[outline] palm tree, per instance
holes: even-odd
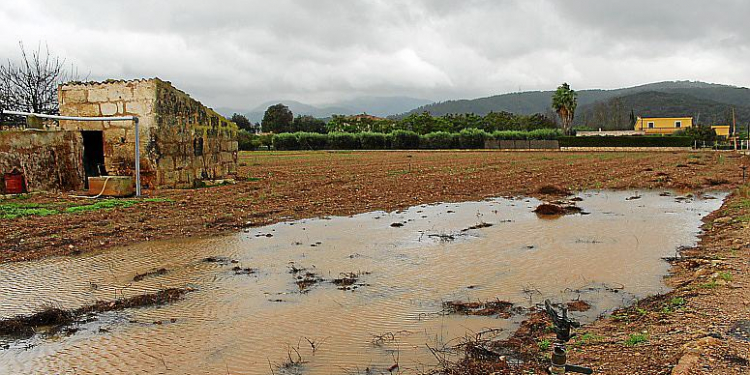
[[[572,91],[567,83],[564,83],[558,87],[553,97],[552,106],[555,111],[561,119],[563,130],[566,135],[572,135],[572,125],[577,105],[577,94],[573,89]]]

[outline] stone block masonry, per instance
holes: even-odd
[[[15,169],[24,173],[28,191],[60,191],[77,190],[83,188],[84,172],[81,162],[82,156],[82,142],[80,133],[53,131],[42,131],[29,130],[25,131],[0,131],[0,180],[4,173],[9,173]],[[0,181],[0,193],[4,190],[4,182]]]
[[[111,116],[134,115],[139,117],[140,133],[142,181],[145,187],[193,187],[199,180],[228,178],[234,175],[237,169],[237,126],[209,108],[172,86],[169,82],[156,78],[150,79],[126,81],[108,81],[97,83],[76,83],[61,85],[59,89],[60,113],[65,116]],[[87,131],[101,131],[103,135],[104,167],[109,175],[134,175],[134,162],[135,134],[132,122],[94,122],[60,121],[61,129],[74,132]]]

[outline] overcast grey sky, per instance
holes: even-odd
[[[270,0],[266,1],[144,0],[3,0],[0,9],[0,59],[17,58],[19,40],[32,47],[41,41],[94,79],[154,77],[168,80],[212,107],[251,108],[268,100],[289,99],[318,104],[364,95],[385,96],[410,96],[435,100],[478,97],[523,90],[553,89],[564,80],[576,88],[613,88],[666,80],[697,80],[747,86],[750,80],[750,1],[742,0],[517,0]]]

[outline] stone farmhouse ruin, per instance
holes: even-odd
[[[142,185],[146,188],[180,188],[197,186],[201,181],[231,178],[236,173],[238,145],[236,125],[176,88],[169,82],[156,78],[143,80],[72,83],[61,85],[58,90],[61,116],[89,117],[134,115],[139,118],[141,155],[140,160]],[[60,120],[58,130],[33,130],[0,132],[0,172],[20,171],[24,173],[28,190],[76,190],[85,187],[87,177],[105,176],[133,176],[135,165],[135,128],[132,121],[99,121],[89,122]]]

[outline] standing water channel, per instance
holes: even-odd
[[[112,300],[174,287],[189,287],[195,289],[173,304],[103,313],[90,322],[76,324],[75,329],[21,339],[0,337],[0,373],[84,373],[275,374],[303,373],[312,375],[382,373],[398,362],[401,373],[418,373],[437,365],[427,346],[438,347],[459,343],[463,337],[492,329],[497,338],[508,337],[524,318],[522,314],[511,316],[471,316],[446,313],[444,301],[509,301],[525,309],[548,298],[561,302],[583,299],[593,306],[589,311],[571,314],[584,322],[638,298],[668,290],[662,281],[670,266],[660,258],[675,255],[678,247],[695,245],[702,217],[719,208],[726,194],[718,193],[700,198],[669,196],[655,192],[601,192],[581,192],[579,205],[586,214],[544,219],[531,212],[540,202],[534,199],[494,199],[478,202],[418,206],[396,213],[376,212],[352,216],[292,221],[249,230],[240,234],[216,238],[148,242],[87,255],[0,265],[0,318],[33,313],[48,305],[72,309],[101,300]],[[134,281],[135,275],[164,268],[163,272]]]

